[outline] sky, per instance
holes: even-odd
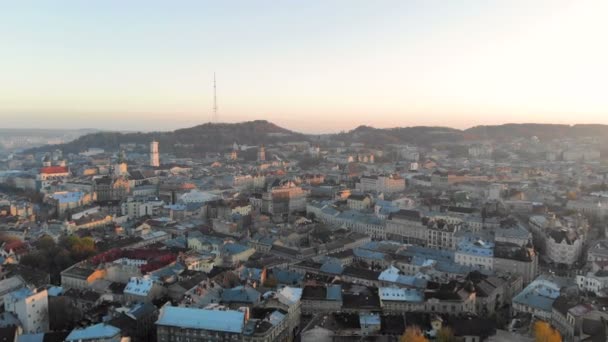
[[[477,125],[516,122],[562,123],[608,123],[608,0],[467,0],[463,1],[409,0],[275,0],[209,1],[111,0],[95,1],[40,0],[34,1],[8,1],[0,4],[0,128],[95,128],[121,130],[169,130],[209,122],[213,113],[213,77],[216,73],[219,122],[236,122],[263,118],[293,130],[311,133],[333,132],[351,129],[362,124],[380,127],[435,125],[465,128]]]

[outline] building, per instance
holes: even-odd
[[[192,342],[215,341],[236,341],[240,340],[244,329],[246,317],[244,312],[232,310],[218,310],[200,309],[181,307],[166,306],[161,309],[158,321],[156,322],[157,330],[157,341],[162,342],[179,342],[188,341]]]
[[[370,196],[366,194],[352,194],[348,197],[347,201],[347,205],[350,209],[355,210],[363,210],[371,208],[372,202],[371,196]]]
[[[86,265],[85,263],[79,263],[72,266],[61,272],[61,286],[65,289],[73,288],[80,289],[88,289],[90,285],[96,280],[105,278],[106,274],[106,271],[102,269],[97,269],[90,265]]]
[[[425,245],[428,238],[426,223],[420,212],[415,210],[407,210],[403,209],[389,215],[389,219],[386,222],[386,235],[389,239],[406,243]]]
[[[153,216],[158,214],[160,210],[164,205],[163,201],[155,197],[149,198],[139,198],[129,197],[127,200],[121,203],[121,212],[123,216],[127,216],[129,219],[133,219],[140,218],[146,216]]]
[[[592,243],[589,247],[587,254],[587,262],[604,262],[608,261],[608,240],[600,240]]]
[[[86,194],[82,192],[78,191],[74,192],[62,191],[64,192],[56,192],[52,194],[50,201],[55,205],[58,217],[63,217],[67,212],[79,207],[92,203],[96,198],[93,194]]]
[[[512,307],[513,313],[525,313],[530,314],[534,317],[549,321],[552,315],[552,307],[554,302],[560,295],[562,287],[566,286],[568,282],[564,279],[552,277],[544,277],[540,276],[527,286],[518,294],[512,299]]]
[[[69,177],[69,169],[64,166],[48,166],[40,169],[38,177],[38,180],[43,181],[63,180]]]
[[[264,161],[266,160],[266,156],[265,149],[264,145],[261,145],[258,150],[257,155],[257,161],[260,162]]]
[[[158,146],[159,148],[159,143],[156,141],[152,141],[150,144],[150,166],[154,167],[158,167],[160,166],[159,155],[159,151]]]
[[[537,277],[538,271],[538,255],[533,247],[521,246],[511,243],[495,242],[494,255],[494,270],[498,272],[507,273],[512,273],[521,275],[525,284],[532,282]]]
[[[26,282],[19,276],[15,276],[0,280],[0,305],[3,305],[6,296],[11,293],[22,288],[26,287]]]
[[[455,259],[456,263],[484,270],[493,270],[494,266],[494,243],[488,241],[484,241],[480,239],[475,240],[473,239],[465,239],[458,244],[455,254]]]
[[[262,211],[271,215],[276,215],[278,216],[288,214],[295,212],[301,212],[306,211],[306,199],[309,193],[291,181],[273,187],[262,195]]]
[[[461,230],[464,224],[460,223],[447,223],[442,220],[428,220],[426,226],[426,232],[427,234],[425,243],[428,247],[440,249],[454,249],[456,242],[455,234]]]
[[[360,181],[356,185],[357,190],[364,192],[391,193],[395,193],[404,191],[406,186],[404,178],[398,175],[394,174],[389,175],[371,176],[365,176],[361,177]]]
[[[342,285],[329,285],[327,286],[305,286],[302,292],[301,301],[301,307],[302,313],[307,313],[330,312],[340,311],[343,302],[342,293]]]
[[[20,321],[23,331],[28,334],[35,333],[40,333],[47,332],[49,328],[48,294],[46,290],[35,292],[27,288],[23,288],[13,292],[5,296],[4,305],[4,311],[14,313]]]
[[[592,292],[598,296],[603,296],[606,288],[608,288],[608,271],[603,270],[599,270],[595,272],[589,272],[586,274],[576,276],[576,282],[579,289],[587,291]]]
[[[88,341],[93,342],[118,342],[122,341],[121,330],[111,325],[103,323],[99,323],[85,328],[77,329],[72,330],[69,335],[65,339],[65,341],[70,342],[84,342]]]
[[[157,281],[148,276],[142,277],[132,277],[127,284],[123,291],[125,299],[129,301],[145,303],[149,303],[156,299],[162,295],[164,291],[164,287]]]
[[[424,291],[420,289],[408,288],[380,287],[378,291],[381,304],[384,313],[395,314],[400,314],[404,312],[409,312],[424,311],[425,305],[425,300]]]
[[[106,176],[94,180],[94,188],[97,197],[97,201],[101,202],[108,201],[118,201],[122,200],[126,198],[130,191],[130,185],[128,180],[124,177],[119,177],[117,178]]]
[[[580,257],[583,250],[583,241],[574,230],[568,229],[552,230],[546,239],[546,256],[553,262],[559,264],[572,265],[579,260]]]

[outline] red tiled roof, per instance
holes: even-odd
[[[59,166],[51,166],[47,167],[44,167],[40,169],[40,173],[47,174],[67,173],[68,172],[68,168],[67,167]]]
[[[5,245],[4,250],[9,253],[12,249],[15,254],[22,254],[27,251],[27,246],[24,242],[20,241],[14,241]]]

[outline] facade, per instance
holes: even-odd
[[[121,203],[121,211],[123,216],[126,216],[132,219],[140,218],[146,216],[153,216],[158,213],[164,204],[165,203],[157,198],[154,198],[150,200],[143,198],[136,198],[130,197],[125,201]]]
[[[15,314],[21,323],[24,332],[29,334],[47,332],[49,328],[48,295],[47,291],[43,290],[38,292],[34,292],[27,288],[23,288],[13,292],[6,296],[4,302],[4,310]]]
[[[494,270],[494,244],[490,242],[479,239],[474,241],[467,239],[459,243],[455,255],[455,259],[456,263],[466,265],[483,270]]]
[[[342,307],[343,302],[341,285],[330,285],[328,286],[306,286],[303,290],[301,300],[301,307],[302,313],[332,312],[339,311]]]
[[[579,289],[591,292],[599,296],[603,296],[605,289],[608,288],[608,271],[600,270],[594,272],[589,272],[583,275],[576,275],[576,283]]]
[[[159,155],[159,151],[158,146],[159,148],[159,143],[156,141],[152,141],[150,144],[150,166],[154,167],[158,167],[160,166]]]
[[[364,192],[391,193],[395,193],[404,191],[406,186],[404,178],[398,175],[390,174],[392,175],[369,176],[365,176],[361,177],[360,181],[357,185],[357,190]]]
[[[308,193],[299,186],[296,185],[292,182],[288,182],[280,186],[273,187],[269,191],[264,193],[262,197],[262,211],[274,215],[279,215],[288,214],[294,212],[302,212],[306,210],[306,200]]]
[[[390,214],[389,218],[386,222],[386,235],[389,239],[406,243],[425,245],[428,238],[427,228],[423,221],[423,217],[419,211],[411,210],[401,210],[397,212]]]
[[[368,209],[370,208],[372,204],[372,200],[370,196],[369,195],[357,194],[352,194],[352,195],[348,197],[347,202],[348,207],[353,210],[363,210]]]
[[[264,145],[261,145],[258,149],[257,156],[257,160],[258,162],[262,162],[266,160],[266,156],[265,149]]]
[[[583,250],[583,240],[577,233],[572,230],[567,230],[563,229],[561,230],[555,230],[549,233],[549,235],[546,240],[546,250],[548,258],[555,263],[571,265],[578,261]]]
[[[537,277],[539,269],[538,264],[538,255],[533,247],[524,247],[509,243],[502,243],[496,242],[494,250],[494,270],[508,274],[512,273],[521,275],[525,284],[532,282]]]

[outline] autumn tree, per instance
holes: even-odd
[[[436,341],[439,342],[455,342],[456,338],[451,328],[447,327],[443,327],[437,332],[437,336]]]
[[[562,342],[562,338],[559,332],[552,327],[547,322],[541,321],[536,321],[534,325],[534,334],[536,342]]]
[[[428,340],[424,335],[419,327],[416,326],[407,327],[404,333],[400,338],[400,342],[428,342]]]

